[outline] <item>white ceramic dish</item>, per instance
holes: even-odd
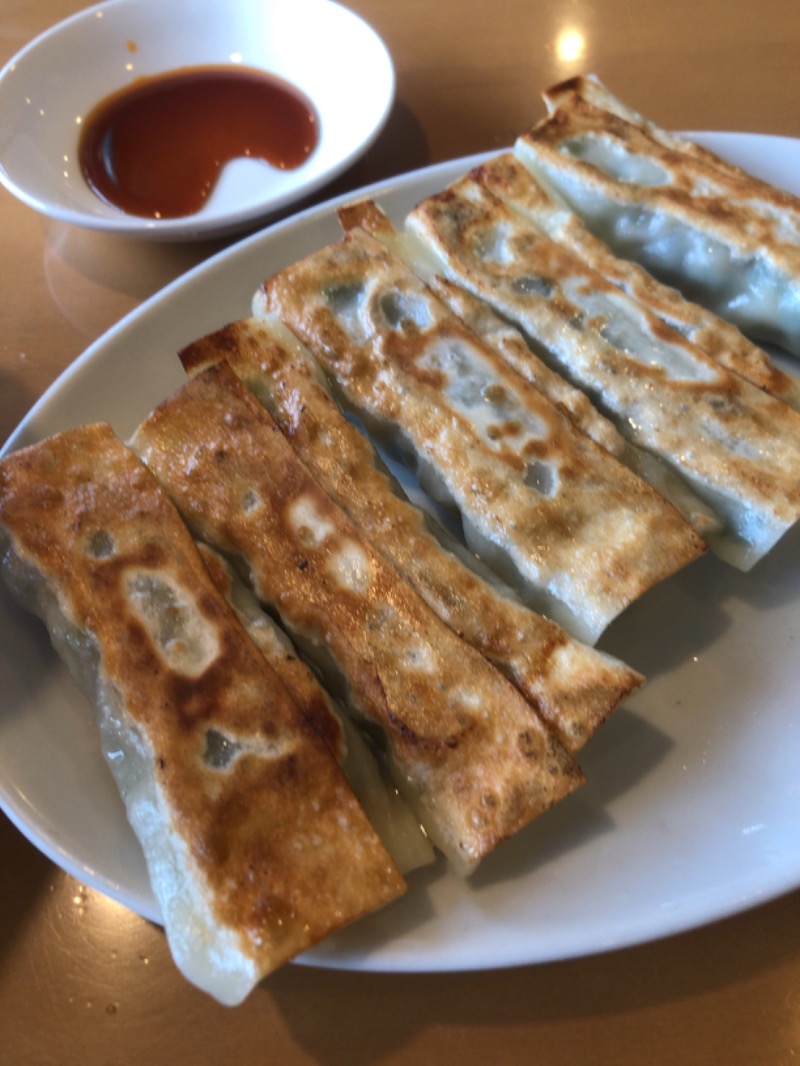
[[[800,530],[796,530],[750,575],[742,575],[707,557],[658,588],[621,616],[601,644],[644,671],[649,682],[603,729],[581,756],[589,785],[505,845],[465,884],[440,865],[413,878],[409,896],[308,953],[307,961],[343,968],[385,970],[465,969],[562,959],[646,941],[722,917],[800,886],[800,718],[797,694],[800,688]],[[75,876],[154,920],[159,918],[141,855],[99,750],[91,713],[52,652],[39,624],[12,605],[4,592],[0,596],[0,805],[38,847]],[[305,213],[246,240],[173,284],[91,347],[34,408],[6,447],[21,446],[67,426],[107,418],[126,437],[155,404],[184,380],[174,351],[195,337],[247,312],[251,293],[266,275],[338,236],[334,203]],[[800,140],[718,133],[697,138],[770,180],[800,191]],[[413,174],[371,191],[398,221],[419,198],[443,187],[477,160],[462,160]]]
[[[15,195],[40,212],[73,225],[156,239],[188,239],[241,231],[323,186],[346,168],[372,143],[386,120],[394,97],[394,71],[390,56],[377,34],[353,12],[329,0],[231,0],[171,0],[166,4],[148,0],[110,0],[67,19],[30,43],[0,73],[0,181]],[[99,199],[85,183],[75,156],[81,119],[108,94],[132,83],[138,77],[162,73],[179,67],[230,63],[263,69],[291,83],[310,99],[319,115],[320,143],[299,169],[282,171],[255,160],[238,160],[225,167],[217,186],[199,213],[179,219],[151,220],[128,215]]]

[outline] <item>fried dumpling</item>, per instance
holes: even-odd
[[[467,542],[533,606],[586,643],[593,643],[612,619],[643,592],[702,553],[704,545],[671,505],[582,433],[537,390],[514,373],[497,354],[453,316],[409,268],[363,230],[354,229],[341,240],[266,280],[254,306],[278,315],[314,353],[342,398],[378,434],[395,438],[416,464],[422,482],[433,494],[458,508]]]
[[[545,188],[524,164],[527,154],[524,141],[520,140],[516,148],[517,155],[505,152],[472,172],[477,180],[517,211],[529,218],[551,238],[577,255],[595,270],[677,331],[712,358],[795,409],[800,411],[800,381],[780,369],[763,350],[746,338],[736,327],[700,305],[684,298],[678,290],[661,283],[637,263],[614,254],[608,246],[591,232],[557,194]]]
[[[513,686],[479,654],[456,637],[367,542],[311,476],[269,414],[225,364],[218,364],[197,375],[156,409],[135,432],[131,444],[164,485],[196,536],[244,564],[256,594],[279,618],[297,646],[325,672],[328,687],[338,683],[348,705],[382,741],[397,784],[432,839],[460,872],[470,872],[496,845],[571,792],[583,779],[582,772]]]
[[[550,367],[529,345],[520,329],[498,315],[486,302],[440,273],[442,261],[407,229],[397,230],[373,201],[363,201],[340,209],[339,216],[345,230],[360,226],[376,237],[392,252],[399,255],[426,283],[439,299],[478,336],[501,355],[502,359],[568,417],[575,427],[631,469],[671,502],[702,538],[717,534],[723,529],[723,522],[689,487],[686,481],[655,456],[627,440],[610,420],[599,412],[587,395]],[[471,173],[477,180],[484,181],[487,165]]]
[[[481,181],[479,173],[464,178],[418,205],[406,220],[410,231],[439,257],[444,274],[483,299],[523,331],[531,346],[584,391],[630,441],[673,469],[722,521],[721,531],[703,528],[703,534],[718,556],[745,570],[762,557],[800,516],[800,414],[716,362],[646,308],[493,194]]]
[[[404,893],[405,885],[354,797],[315,723],[318,719],[294,701],[253,644],[209,576],[191,536],[157,481],[106,425],[93,425],[64,433],[6,457],[0,465],[0,529],[3,575],[12,592],[46,622],[54,644],[96,706],[104,754],[120,789],[133,828],[141,843],[173,956],[188,979],[228,1005],[240,1002],[262,976],[336,929]]]
[[[398,229],[374,201],[363,200],[343,206],[338,213],[344,231],[361,228],[377,239],[412,268],[451,312],[465,323],[471,331],[500,352],[506,360],[518,369],[521,358],[525,364],[525,377],[555,406],[567,414],[577,428],[613,455],[620,458],[626,450],[626,442],[611,422],[600,413],[583,393],[531,352],[519,330],[495,314],[489,305],[440,274],[440,261],[407,231]]]
[[[229,562],[207,545],[198,542],[198,549],[214,582],[234,609],[248,634],[307,717],[313,716],[316,728],[341,767],[350,786],[381,841],[400,872],[405,875],[434,861],[434,851],[417,819],[383,769],[373,749],[345,712],[337,707],[332,698],[297,652],[288,636],[262,607],[254,593],[239,576]]]
[[[185,368],[193,375],[223,359],[269,410],[294,449],[322,487],[348,514],[368,540],[406,578],[431,609],[456,633],[508,675],[571,752],[589,739],[621,699],[641,683],[640,675],[619,661],[581,645],[553,623],[527,609],[496,581],[491,583],[466,564],[455,543],[441,544],[445,534],[440,528],[435,536],[419,508],[412,505],[381,463],[369,439],[339,410],[311,353],[277,319],[268,316],[235,322],[193,343],[180,354]]]
[[[778,344],[800,355],[800,199],[755,178],[704,149],[661,130],[619,102],[594,78],[576,77],[544,92],[550,115],[520,137],[516,146],[521,158],[549,186],[555,188],[596,234],[620,255],[635,260],[694,299],[706,304],[754,338]]]

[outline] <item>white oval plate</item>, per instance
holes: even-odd
[[[471,882],[460,881],[441,864],[413,877],[409,896],[343,932],[304,957],[315,964],[355,969],[408,971],[467,969],[563,959],[650,940],[720,918],[800,886],[800,715],[800,529],[796,529],[749,575],[740,574],[707,556],[626,610],[601,645],[644,671],[649,683],[611,719],[581,755],[589,784],[487,858]],[[159,917],[142,856],[102,757],[91,711],[50,649],[42,626],[0,595],[0,805],[37,847],[78,878],[153,920]],[[172,284],[86,351],[39,402],[5,447],[17,447],[78,423],[107,418],[125,438],[157,403],[184,380],[175,351],[202,334],[248,312],[251,294],[267,275],[339,236],[335,208],[342,200],[311,210],[246,240]],[[758,174],[800,193],[800,141],[751,135],[707,134],[696,138]],[[462,174],[477,158],[440,165],[370,190],[397,221],[419,200]]]
[[[0,73],[0,182],[28,205],[47,215],[75,225],[153,239],[190,239],[240,231],[319,188],[342,172],[372,143],[386,120],[394,97],[395,78],[391,59],[382,41],[360,17],[331,0],[168,0],[110,0],[67,19],[28,44]],[[224,169],[216,189],[198,213],[180,219],[139,219],[101,201],[84,182],[76,156],[81,119],[103,98],[139,78],[187,66],[231,63],[263,69],[291,83],[310,99],[319,115],[320,141],[301,168],[283,171],[256,160],[234,161]]]

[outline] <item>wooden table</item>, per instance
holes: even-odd
[[[364,1066],[369,1063],[416,1063],[679,1064],[790,1064],[800,1051],[800,892],[700,930],[615,953],[513,970],[436,975],[370,975],[289,966],[262,985],[240,1009],[225,1010],[185,983],[171,962],[161,931],[63,873],[46,859],[0,814],[0,1062],[14,1066],[30,1064],[316,1063]],[[397,66],[397,101],[386,129],[368,154],[334,187],[337,192],[437,161],[504,146],[542,112],[537,93],[544,85],[582,70],[595,70],[628,102],[670,128],[725,129],[800,135],[800,10],[796,0],[671,0],[494,0],[351,0],[385,39]],[[4,192],[0,196],[0,439],[4,439],[38,396],[85,347],[147,296],[220,245],[153,246],[74,231],[43,219]],[[40,31],[79,8],[75,0],[0,0],[0,58],[3,62]]]

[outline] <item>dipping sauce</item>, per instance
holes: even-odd
[[[80,167],[86,182],[100,198],[130,214],[157,219],[183,217],[198,212],[212,191],[225,163],[243,157],[263,160],[279,169],[296,169],[309,157],[319,139],[319,120],[311,102],[291,84],[260,70],[237,66],[184,67],[161,75],[143,78],[101,101],[84,120],[78,150]]]

